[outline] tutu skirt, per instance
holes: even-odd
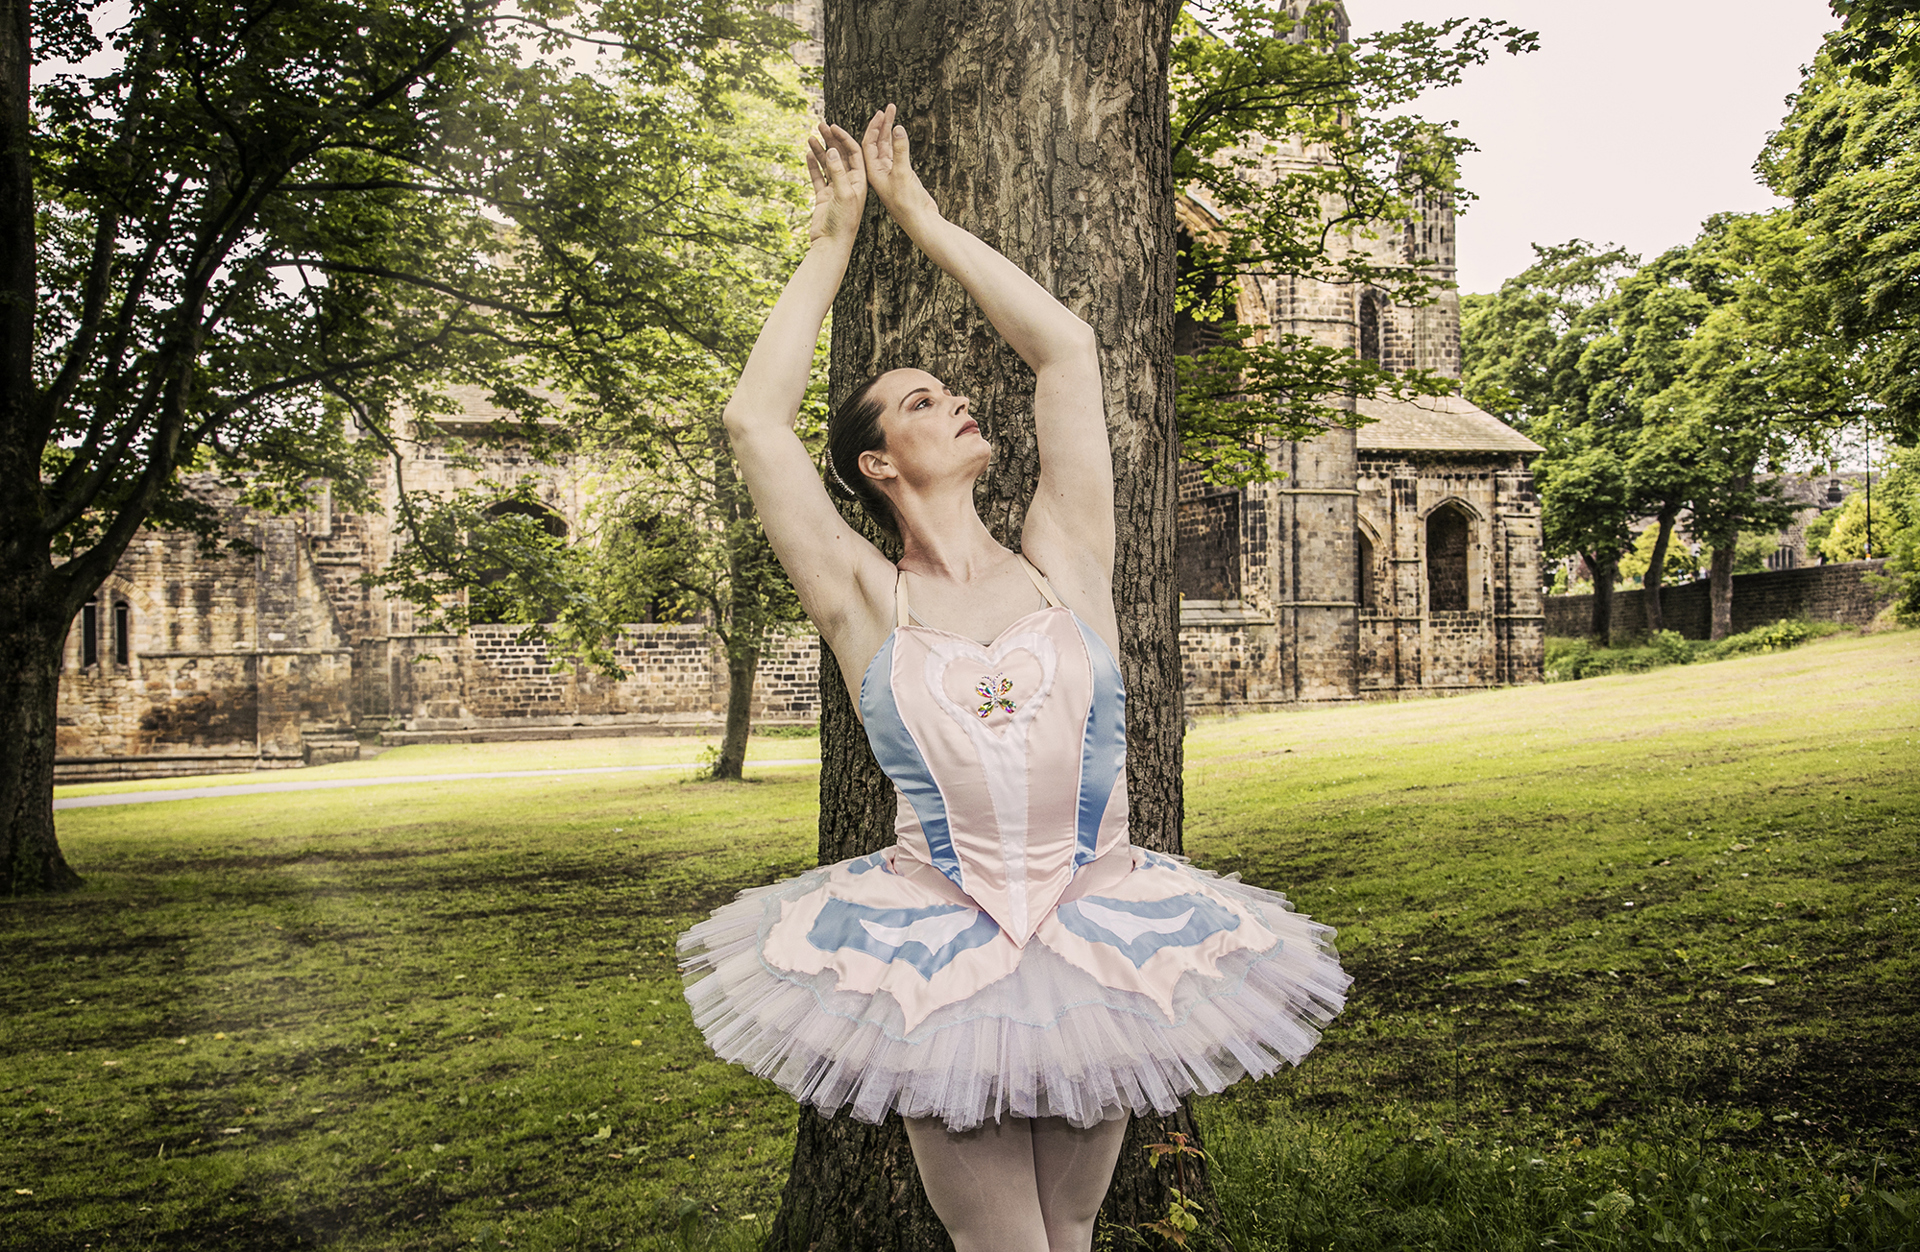
[[[1242,1077],[1263,1076],[1303,1058],[1342,1005],[1348,984],[1330,942],[1334,931],[1293,911],[1282,895],[1192,867],[1183,860],[1123,845],[1083,868],[1073,887],[1028,940],[1018,947],[941,876],[891,848],[746,892],[680,937],[681,965],[695,1022],[718,1055],[774,1082],[805,1105],[875,1123],[890,1113],[939,1119],[956,1132],[1005,1117],[1062,1117],[1079,1128],[1128,1112],[1171,1113],[1184,1096],[1218,1092]]]

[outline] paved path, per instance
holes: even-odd
[[[53,806],[56,810],[247,795],[470,780],[607,774],[634,772],[680,771],[703,768],[699,763],[675,763],[671,764],[408,775],[317,781],[289,781],[112,793],[54,799]],[[818,765],[816,758],[754,760],[748,765],[758,767]]]

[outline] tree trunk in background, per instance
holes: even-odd
[[[742,638],[744,632],[735,630],[728,635],[724,643],[729,688],[722,742],[709,775],[712,779],[738,781],[743,777],[744,757],[751,729],[751,707],[760,648]]]
[[[38,580],[8,578],[2,593],[8,601],[0,620],[15,624],[0,637],[0,797],[6,806],[0,813],[0,898],[72,889],[82,881],[67,864],[57,843],[51,799],[55,756],[59,663],[66,631],[38,618],[44,610],[22,584]]]
[[[1116,471],[1116,593],[1128,714],[1129,801],[1133,842],[1164,851],[1180,850],[1182,707],[1174,548],[1176,437],[1173,406],[1172,301],[1175,262],[1166,70],[1173,0],[1047,0],[1025,5],[999,0],[828,0],[825,14],[826,116],[857,132],[876,108],[895,102],[914,142],[915,166],[946,216],[998,248],[1092,325],[1098,334]],[[830,399],[837,403],[863,376],[898,366],[924,367],[969,396],[996,455],[980,489],[981,514],[1000,541],[1015,546],[1039,468],[1031,419],[1033,375],[1003,343],[960,288],[927,263],[875,205],[835,307]],[[803,1113],[790,1177],[770,1243],[776,1248],[917,1249],[949,1246],[922,1193],[898,1118],[878,1128]],[[822,665],[821,860],[830,861],[878,849],[891,841],[894,791],[872,760],[839,674],[828,657]],[[1149,1172],[1141,1145],[1192,1127],[1185,1117],[1136,1119],[1104,1216],[1129,1225],[1166,1215],[1167,1175]]]
[[[1665,629],[1661,595],[1661,590],[1664,580],[1664,565],[1673,530],[1677,510],[1670,507],[1662,509],[1658,516],[1658,529],[1647,572],[1643,581],[1647,628],[1650,635]]]
[[[1710,639],[1717,642],[1730,634],[1733,593],[1732,581],[1738,540],[1737,533],[1723,543],[1718,543],[1712,548],[1710,562],[1710,582],[1711,616]]]
[[[1606,646],[1611,643],[1614,591],[1617,579],[1618,557],[1610,557],[1598,560],[1583,554],[1593,578],[1593,600],[1590,636],[1597,645]]]
[[[751,709],[758,662],[766,637],[766,614],[758,581],[760,570],[751,553],[753,505],[740,477],[718,412],[708,414],[708,436],[714,457],[715,515],[725,530],[728,601],[724,629],[718,631],[725,653],[728,693],[721,746],[708,776],[716,780],[740,781],[743,777],[744,757],[751,730]]]

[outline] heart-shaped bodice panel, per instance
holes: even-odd
[[[947,661],[939,685],[948,702],[960,708],[995,734],[1002,736],[1013,723],[1015,715],[1045,697],[1046,668],[1030,648],[1010,648],[996,659],[986,652],[970,655],[963,653]]]

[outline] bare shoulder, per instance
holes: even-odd
[[[1120,649],[1114,597],[1111,558],[1106,549],[1087,544],[1082,538],[1065,534],[1061,529],[1031,516],[1023,533],[1022,552],[1045,577],[1063,603],[1105,642],[1117,659]]]

